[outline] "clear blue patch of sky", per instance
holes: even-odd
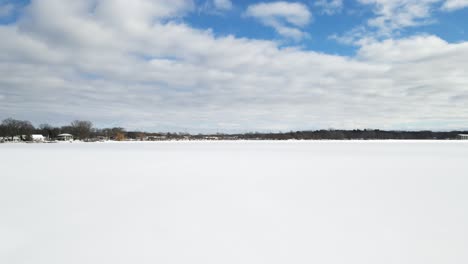
[[[13,23],[17,20],[21,13],[23,9],[23,7],[27,6],[30,2],[30,0],[0,0],[0,5],[3,5],[12,4],[14,7],[13,11],[9,14],[5,16],[0,16],[0,24],[9,24]]]

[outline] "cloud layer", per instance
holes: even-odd
[[[0,26],[0,110],[4,118],[10,116],[41,122],[64,122],[77,118],[90,119],[103,126],[116,125],[135,129],[192,131],[235,131],[264,130],[268,131],[325,128],[447,129],[467,128],[468,112],[467,42],[449,43],[434,35],[420,35],[407,38],[368,42],[362,45],[354,57],[325,54],[293,47],[281,48],[277,42],[228,36],[216,36],[209,30],[196,29],[179,19],[196,8],[192,1],[117,1],[103,0],[95,1],[33,0],[16,23]],[[248,13],[266,21],[272,17],[280,16],[288,25],[301,26],[310,22],[311,16],[295,8],[284,10],[257,7],[249,9]]]

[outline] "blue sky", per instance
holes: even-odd
[[[216,34],[223,35],[232,34],[238,37],[268,39],[273,39],[281,42],[285,45],[299,45],[306,49],[314,50],[329,53],[344,54],[349,55],[355,52],[356,48],[349,45],[343,45],[330,38],[335,34],[341,34],[345,33],[360,23],[363,23],[370,14],[359,13],[358,6],[353,2],[349,2],[349,12],[356,12],[356,14],[350,14],[342,10],[334,15],[328,15],[321,12],[322,8],[313,5],[314,1],[302,1],[313,12],[314,10],[312,21],[302,29],[311,35],[308,39],[301,41],[296,41],[282,38],[273,28],[264,26],[253,18],[246,17],[244,13],[248,6],[263,1],[238,1],[235,8],[226,12],[219,14],[211,14],[204,12],[199,12],[191,14],[187,19],[188,23],[200,29],[211,28]]]
[[[376,7],[372,5],[367,5],[354,1],[348,1],[342,0],[340,6],[334,10],[332,14],[325,12],[323,6],[317,5],[318,1],[291,1],[291,3],[302,3],[308,8],[312,15],[311,22],[301,29],[311,35],[306,39],[299,41],[285,39],[272,28],[264,26],[253,18],[245,16],[245,10],[250,6],[260,3],[273,3],[278,1],[232,1],[235,5],[229,10],[222,12],[217,12],[200,10],[189,15],[184,21],[197,28],[202,29],[211,28],[215,34],[220,36],[232,34],[238,37],[268,39],[275,39],[287,45],[298,45],[306,49],[332,54],[353,55],[357,51],[358,46],[340,43],[333,36],[344,35],[356,27],[365,26],[367,21],[375,16],[373,11]],[[418,34],[435,34],[450,42],[458,42],[466,40],[465,26],[468,22],[468,9],[462,8],[449,12],[439,9],[444,4],[440,2],[432,6],[433,11],[431,16],[427,18],[428,22],[419,26],[400,28],[395,35],[400,38]],[[198,2],[201,6],[205,1]]]
[[[80,0],[48,0],[16,1],[0,0],[0,99],[0,119],[10,117],[32,120],[36,125],[44,122],[64,124],[74,119],[90,119],[98,126],[123,126],[130,129],[201,132],[278,131],[333,128],[430,129],[437,130],[468,129],[468,67],[468,44],[467,40],[468,0],[366,0],[264,1],[196,0]]]

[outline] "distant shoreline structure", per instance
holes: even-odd
[[[270,133],[259,132],[237,133],[217,133],[195,134],[175,132],[159,133],[139,131],[127,131],[123,128],[119,127],[107,128],[94,128],[91,121],[76,120],[70,123],[70,125],[58,127],[47,124],[42,124],[37,127],[33,126],[29,121],[6,118],[0,124],[0,143],[7,142],[43,142],[66,141],[80,140],[86,142],[111,141],[162,141],[185,140],[458,140],[468,140],[468,131],[433,131],[427,130],[415,131],[368,129],[355,129],[351,130],[333,129],[310,130]]]

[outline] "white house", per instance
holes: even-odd
[[[37,134],[33,134],[32,136],[31,134],[32,141],[37,142],[43,142],[45,141],[45,137],[43,135]]]
[[[458,134],[457,138],[461,140],[468,140],[468,134]]]
[[[73,140],[73,135],[65,133],[63,134],[61,134],[57,136],[57,140],[62,141],[69,141]]]
[[[19,136],[15,136],[13,137],[0,137],[0,142],[17,142],[21,141],[21,137]]]

